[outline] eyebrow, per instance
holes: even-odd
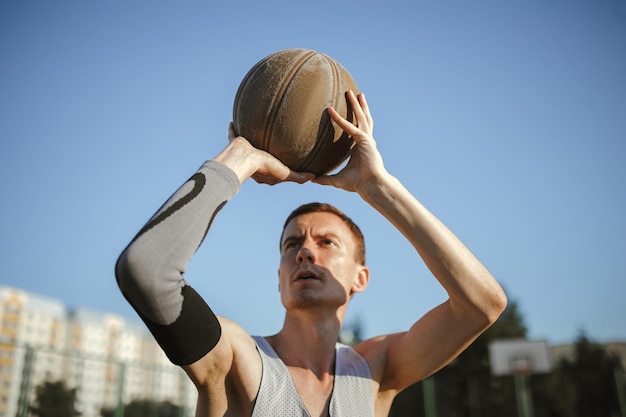
[[[331,231],[328,232],[319,234],[315,236],[315,237],[319,239],[328,238],[332,238],[333,240],[337,240],[338,242],[342,242],[342,240],[339,235]]]
[[[283,239],[281,243],[281,247],[285,245],[287,243],[296,241],[300,241],[304,240],[304,237],[300,235],[287,235],[289,236],[284,236]]]
[[[329,232],[319,233],[312,236],[316,239],[325,239],[329,238],[335,240],[340,243],[344,243],[343,242],[339,235],[331,231],[327,231]],[[292,235],[287,235],[283,237],[283,241],[281,243],[281,249],[286,243],[295,242],[302,242],[305,238],[303,234],[290,234]]]

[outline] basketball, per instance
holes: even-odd
[[[354,145],[353,140],[339,127],[334,124],[326,111],[330,105],[346,119],[352,121],[353,115],[345,93],[351,90],[358,95],[356,82],[344,67],[327,55],[309,49],[287,49],[267,56],[252,67],[243,79],[237,91],[233,108],[233,123],[236,134],[244,137],[254,146],[270,153],[294,171],[311,172],[318,175],[327,173],[338,167],[349,155]]]

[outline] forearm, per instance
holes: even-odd
[[[375,181],[359,190],[360,196],[391,222],[409,241],[417,251],[429,269],[449,294],[451,303],[462,310],[486,316],[489,321],[495,320],[506,304],[506,298],[501,288],[485,267],[449,229],[414,197],[395,177],[385,173]]]
[[[116,266],[118,284],[124,295],[146,323],[172,361],[176,363],[187,362],[202,352],[191,353],[184,346],[186,339],[178,341],[189,323],[187,316],[193,316],[192,311],[196,311],[199,316],[212,313],[195,292],[188,286],[183,277],[186,266],[202,242],[214,218],[222,206],[239,190],[239,181],[233,172],[225,166],[215,161],[208,161],[182,186],[172,196],[157,212],[141,230],[120,256]],[[210,326],[205,330],[215,332],[220,330]],[[204,317],[195,318],[200,324]],[[199,350],[207,350],[205,345]]]

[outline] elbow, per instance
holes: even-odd
[[[163,289],[158,284],[159,277],[154,265],[146,252],[134,243],[126,248],[120,255],[115,265],[115,274],[117,284],[123,296],[136,311],[143,317],[147,317],[154,321],[159,320],[159,306],[156,300],[160,300]]]
[[[119,287],[121,288],[122,284],[129,276],[130,269],[131,270],[127,253],[128,251],[128,247],[118,256],[114,269],[116,281]]]
[[[504,290],[491,274],[485,276],[478,282],[482,282],[481,289],[475,294],[479,296],[476,299],[475,308],[477,308],[484,321],[485,327],[489,327],[495,323],[506,309],[508,302],[507,296]]]
[[[151,265],[146,254],[134,242],[120,254],[115,265],[115,271],[116,281],[121,291],[126,298],[136,298],[140,293],[151,292],[150,287],[154,280],[148,278],[154,275],[154,271],[150,271]]]
[[[484,331],[495,323],[506,309],[508,301],[506,295],[502,289],[498,287],[488,292],[483,293],[481,297],[466,301],[460,314],[469,322],[473,323],[475,328]]]
[[[466,323],[467,329],[471,329],[479,334],[494,324],[505,310],[507,306],[507,298],[503,290],[500,289],[484,294],[480,297],[471,299],[465,299],[464,301],[449,299],[455,315],[460,321]]]
[[[484,308],[484,315],[487,322],[487,326],[490,326],[496,322],[507,307],[508,301],[507,297],[504,291],[499,287],[498,290],[493,293],[485,304],[488,307]]]
[[[127,247],[119,256],[116,262],[115,267],[115,275],[117,284],[120,289],[122,293],[126,293],[125,289],[134,281],[134,270],[137,269],[133,267],[134,260],[129,256],[130,248],[131,247]]]

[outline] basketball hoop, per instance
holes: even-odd
[[[528,375],[535,373],[546,373],[550,371],[551,367],[551,362],[548,347],[546,341],[510,340],[497,340],[490,343],[489,348],[491,371],[494,376],[501,376],[512,375],[515,381],[516,393],[518,404],[518,415],[521,417],[533,417],[532,394],[528,387]]]
[[[531,359],[524,357],[515,357],[510,360],[509,368],[513,374],[528,374],[532,373]]]

